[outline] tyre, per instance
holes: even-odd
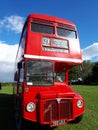
[[[24,121],[19,111],[17,110],[16,109],[15,116],[15,120],[16,126],[16,130],[25,130],[24,127]]]
[[[32,127],[31,122],[26,120],[22,118],[20,111],[16,111],[15,118],[16,126],[16,130],[32,130]]]
[[[69,123],[78,123],[82,120],[83,116],[84,115],[79,115],[81,116],[75,117],[77,118]]]

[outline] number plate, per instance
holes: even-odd
[[[57,120],[59,121],[55,121],[51,122],[51,127],[62,125],[63,125],[67,123],[65,120]]]

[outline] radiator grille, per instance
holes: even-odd
[[[70,99],[62,99],[58,102],[57,100],[47,100],[44,105],[44,121],[47,122],[55,120],[66,119],[68,119],[72,117],[72,103]]]
[[[58,104],[56,100],[50,100],[45,102],[47,103],[44,105],[44,118],[45,122],[49,122],[51,120],[57,120],[58,116]]]
[[[69,101],[71,100],[68,100],[62,99],[60,103],[60,117],[61,119],[65,118],[69,118],[68,119],[72,117],[72,102]]]

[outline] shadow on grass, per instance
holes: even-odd
[[[15,130],[15,125],[14,114],[13,99],[13,95],[7,94],[0,94],[0,130]]]
[[[0,94],[0,130],[15,130],[15,126],[14,111],[14,104],[13,100],[13,98],[14,100],[13,95],[9,94]],[[31,122],[27,122],[26,124],[28,129],[31,130],[41,130],[41,129],[45,130],[49,130],[52,129],[46,126],[42,126],[37,123],[33,123],[33,125]]]
[[[26,126],[28,127],[25,127],[29,130],[54,130],[54,128],[52,128],[48,125],[41,125],[37,123],[33,123],[29,121],[30,122],[26,122]],[[55,126],[55,128],[56,128],[56,127]]]

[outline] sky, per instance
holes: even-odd
[[[37,13],[38,14],[45,14],[59,17],[71,21],[76,24],[79,36],[80,44],[81,47],[83,60],[89,60],[92,62],[98,62],[98,0],[0,0],[0,82],[13,82],[14,72],[15,59],[20,38],[23,25],[28,15],[31,14]]]

